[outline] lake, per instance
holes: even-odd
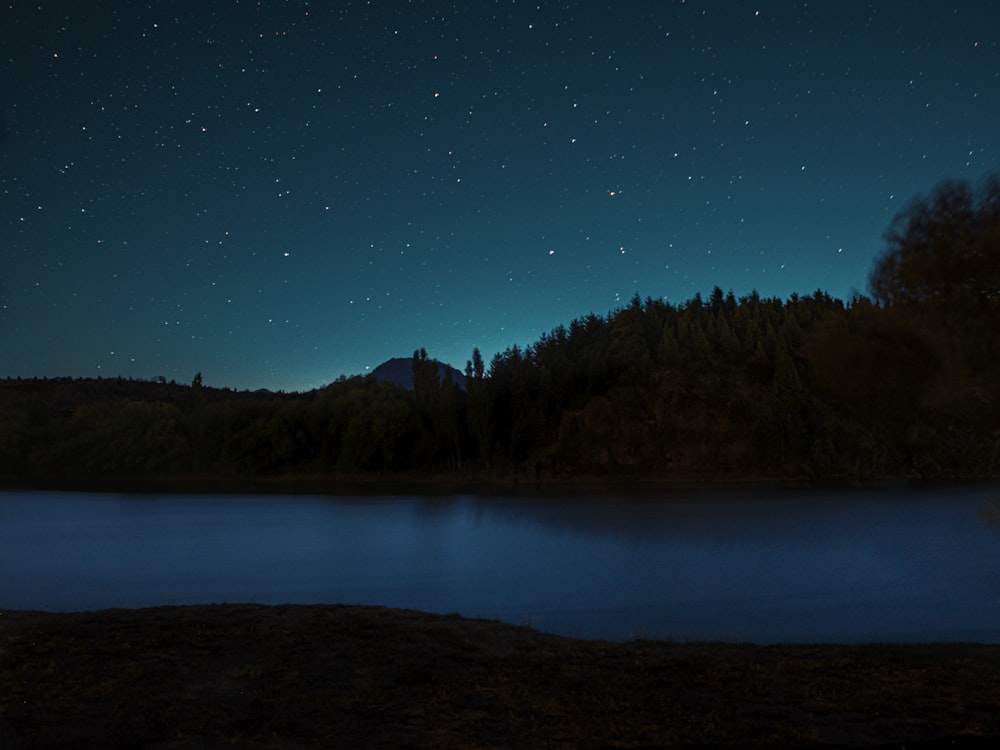
[[[1000,487],[979,485],[866,490],[712,489],[594,495],[424,496],[172,495],[35,492],[0,492],[0,607],[59,611],[219,602],[377,604],[498,619],[570,636],[622,640],[635,637],[770,642],[839,642],[964,640],[1000,643]]]

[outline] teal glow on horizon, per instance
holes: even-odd
[[[943,178],[976,179],[1000,168],[1000,4],[911,1],[823,3],[662,2],[568,6],[545,3],[199,3],[170,0],[150,3],[13,3],[3,14],[8,33],[0,73],[6,97],[0,109],[0,221],[4,238],[0,299],[4,344],[0,376],[160,376],[188,383],[197,371],[212,386],[306,390],[425,347],[430,356],[462,368],[476,346],[487,357],[589,313],[604,314],[637,294],[679,303],[713,288],[780,297],[821,289],[840,299],[862,292],[891,217]]]

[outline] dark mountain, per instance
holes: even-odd
[[[379,381],[389,383],[408,390],[413,390],[413,358],[401,358],[397,357],[384,362],[372,370],[369,376]],[[439,378],[443,381],[447,370],[451,371],[452,382],[464,391],[466,387],[466,377],[460,370],[434,359],[438,367]]]

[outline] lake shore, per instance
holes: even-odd
[[[1000,734],[1000,645],[959,644],[762,646],[720,643],[580,641],[495,622],[378,607],[229,604],[68,613],[0,611],[0,726],[0,747],[7,748],[249,748],[395,747],[429,748],[786,747],[994,747]]]
[[[842,477],[834,479],[819,479],[801,476],[741,475],[737,476],[655,475],[548,477],[530,477],[520,474],[463,473],[459,474],[410,472],[397,474],[289,475],[268,476],[208,475],[95,475],[60,477],[0,476],[0,491],[38,491],[105,492],[144,494],[290,494],[347,495],[460,495],[465,494],[500,495],[527,492],[538,494],[576,494],[587,495],[621,492],[633,493],[738,488],[877,488],[909,486],[995,484],[999,478]]]

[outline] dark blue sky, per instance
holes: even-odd
[[[685,2],[222,2],[14,2],[0,7],[1,146],[0,376],[163,376],[187,383],[200,370],[207,385],[305,390],[425,346],[430,355],[463,368],[475,345],[488,357],[592,311],[603,315],[637,293],[679,303],[713,288],[780,297],[822,289],[842,299],[866,290],[866,278],[892,215],[945,177],[977,179],[1000,168],[1000,2],[961,1]]]

